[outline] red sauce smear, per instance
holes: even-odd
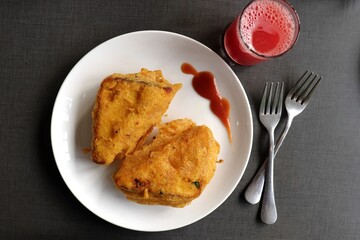
[[[201,96],[209,100],[210,102],[210,108],[213,113],[219,118],[226,129],[230,143],[232,142],[232,136],[230,126],[229,117],[230,109],[230,105],[229,101],[221,96],[217,88],[216,81],[214,76],[211,72],[207,71],[198,72],[191,64],[187,63],[182,63],[181,68],[182,72],[186,74],[190,74],[194,76],[192,80],[192,85],[195,91]]]

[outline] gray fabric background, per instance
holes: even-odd
[[[250,67],[241,67],[228,62],[239,78],[249,96],[254,118],[254,142],[249,164],[241,181],[233,193],[217,210],[198,222],[177,230],[155,233],[146,233],[127,230],[113,225],[97,217],[80,204],[67,188],[56,167],[50,143],[50,124],[52,107],[58,90],[69,71],[83,55],[102,42],[118,35],[139,30],[163,30],[176,32],[198,40],[222,55],[221,36],[225,27],[247,4],[247,0],[227,1],[223,0],[199,1],[1,1],[0,6],[0,174],[0,239],[331,239],[360,239],[360,126],[360,0],[291,0],[301,19],[301,34],[296,46],[289,53],[278,59]],[[243,192],[266,155],[266,134],[257,117],[259,103],[265,81],[286,81],[286,91],[306,69],[319,73],[323,79],[307,109],[297,118],[277,157],[275,167],[275,187],[279,218],[275,225],[267,226],[259,221],[259,205],[251,206],[244,201]]]

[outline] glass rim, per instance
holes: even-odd
[[[264,1],[264,0],[252,0],[245,6],[241,13],[239,17],[239,33],[241,40],[241,41],[249,51],[257,56],[265,59],[269,59],[276,58],[283,55],[292,49],[299,37],[300,31],[300,20],[296,10],[295,9],[288,1],[284,0],[266,0],[265,1],[269,1],[281,3],[289,9],[292,14],[291,14],[294,18],[295,22],[297,26],[296,33],[294,37],[294,39],[290,47],[285,51],[279,54],[270,56],[258,53],[254,50],[250,48],[249,44],[246,43],[243,38],[241,28],[241,20],[243,15],[245,11],[253,2],[260,1]]]

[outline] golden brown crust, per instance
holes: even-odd
[[[216,162],[220,147],[213,137],[211,130],[205,126],[196,126],[191,120],[185,119],[180,119],[159,126],[159,133],[152,143],[143,147],[124,159],[121,163],[119,169],[114,175],[113,179],[115,184],[120,190],[124,192],[128,199],[143,204],[157,204],[178,207],[183,207],[199,196],[213,177],[216,167]]]
[[[151,131],[153,127],[161,121],[161,118],[168,108],[177,91],[181,88],[181,84],[171,84],[163,78],[161,71],[150,71],[142,68],[139,73],[131,74],[113,74],[104,79],[100,86],[92,113],[93,123],[92,157],[94,162],[102,164],[109,164],[116,159],[121,159],[130,154],[141,146],[146,137]]]

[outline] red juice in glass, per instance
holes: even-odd
[[[225,33],[224,38],[224,47],[227,53],[232,60],[241,65],[250,66],[266,60],[280,56],[289,50],[295,43],[298,37],[300,26],[298,15],[292,6],[284,0],[254,0],[248,4],[240,15],[230,24]]]

